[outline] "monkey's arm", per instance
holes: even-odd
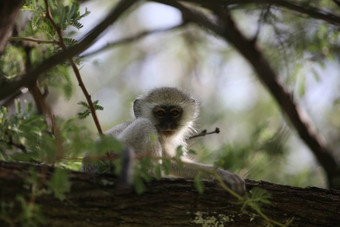
[[[127,149],[126,148],[123,152],[124,154],[125,150],[131,151],[130,154],[144,154],[151,153],[147,155],[154,157],[161,157],[161,146],[157,138],[157,131],[150,120],[141,117],[137,119],[132,122],[126,122],[118,125],[105,132],[105,134],[110,135],[114,137],[125,145]],[[87,172],[98,173],[107,173],[112,172],[111,170],[112,168],[110,162],[110,152],[108,152],[106,156],[101,157],[97,160],[90,160],[96,158],[89,157],[86,153],[83,159],[82,166],[83,171]],[[108,160],[103,162],[102,158]],[[134,159],[132,156],[130,160]]]
[[[106,135],[111,135],[115,137],[116,137],[132,123],[133,122],[126,122],[122,123],[113,127],[105,132]]]
[[[171,175],[191,179],[195,178],[200,172],[204,173],[204,171],[200,171],[205,169],[210,171],[214,169],[214,167],[210,165],[207,165],[191,161],[190,161],[187,166],[185,163],[181,166],[174,162],[171,162],[169,171]],[[219,168],[215,170],[217,171],[217,173],[228,187],[232,190],[236,192],[241,195],[245,194],[246,191],[245,186],[245,181],[240,177],[236,174]],[[208,179],[214,179],[213,175],[207,173]]]
[[[95,173],[109,173],[113,172],[113,169],[110,162],[110,158],[112,158],[110,152],[105,155],[90,155],[87,153],[85,153],[83,158],[82,161],[82,171],[86,172]],[[120,124],[113,127],[104,133],[107,135],[111,135],[116,138],[121,132],[131,124],[131,122],[125,122]],[[99,140],[99,137],[96,139]]]

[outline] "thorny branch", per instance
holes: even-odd
[[[86,88],[81,77],[79,70],[77,66],[71,57],[68,60],[70,63],[72,67],[74,73],[77,79],[79,85],[87,101],[91,114],[96,126],[99,133],[99,134],[103,134],[103,132],[96,113],[91,97]],[[58,45],[63,49],[61,50],[66,50],[66,45],[65,45],[61,29],[60,28],[55,22],[52,15],[48,4],[48,0],[45,0],[46,14],[46,19],[48,19],[49,20],[56,31],[59,39]]]

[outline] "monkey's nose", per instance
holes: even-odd
[[[162,126],[162,130],[165,131],[173,131],[177,128],[176,127],[172,122],[164,122],[164,124]]]

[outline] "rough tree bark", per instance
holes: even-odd
[[[147,184],[147,189],[144,194],[138,195],[131,189],[120,189],[116,187],[117,179],[110,175],[90,175],[79,172],[70,172],[70,179],[72,183],[71,192],[67,194],[66,198],[63,202],[50,195],[40,195],[35,202],[39,205],[44,216],[48,218],[48,226],[189,226],[263,226],[267,223],[258,215],[251,210],[240,212],[240,205],[236,204],[234,199],[215,182],[205,182],[205,189],[203,195],[197,192],[192,181],[181,179],[165,179]],[[340,190],[328,190],[317,188],[302,188],[272,184],[267,182],[259,182],[247,180],[247,188],[260,187],[266,190],[272,194],[271,205],[262,206],[262,211],[271,218],[282,223],[291,218],[295,218],[290,226],[338,226],[340,222]],[[44,176],[50,177],[55,169],[51,167],[19,163],[0,162],[0,169],[1,201],[14,201],[18,194],[22,195],[29,199],[31,191],[24,180],[29,174],[29,168],[33,168],[40,172],[44,172]]]

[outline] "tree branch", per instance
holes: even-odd
[[[26,211],[16,198],[20,196],[28,200],[34,198],[34,204],[40,207],[41,215],[47,218],[47,226],[68,226],[71,221],[73,226],[112,226],[112,224],[119,226],[240,226],[251,227],[269,225],[264,219],[251,210],[240,211],[241,206],[216,182],[204,181],[204,194],[199,194],[195,188],[194,181],[182,179],[163,179],[159,181],[152,181],[146,185],[146,192],[142,195],[138,195],[131,189],[120,189],[115,187],[118,183],[118,178],[109,174],[95,175],[70,171],[68,178],[71,184],[71,191],[65,194],[65,201],[60,201],[47,192],[45,185],[51,178],[57,169],[44,165],[36,165],[20,163],[13,163],[0,161],[0,170],[1,200],[3,205],[10,203],[15,205],[0,216],[0,225],[10,221],[18,221],[18,216]],[[247,180],[247,190],[259,187],[271,193],[270,204],[265,204],[259,209],[271,219],[284,223],[294,218],[290,226],[337,226],[340,221],[340,192],[336,190],[328,190],[317,188],[301,188]],[[33,179],[32,174],[33,170],[37,173],[38,188],[32,194],[33,188],[27,179]]]
[[[34,42],[38,44],[54,44],[59,45],[59,42],[55,40],[42,40],[33,38],[25,37],[10,37],[9,40],[12,41],[23,41]]]
[[[12,32],[12,29],[15,23],[16,17],[24,1],[22,0],[1,0],[0,3],[0,13],[1,17],[0,24],[0,53],[2,53],[3,49],[4,49],[8,39]]]
[[[256,4],[264,4],[273,5],[291,10],[298,13],[308,15],[308,16],[316,19],[325,21],[332,24],[339,26],[340,24],[340,16],[334,14],[306,4],[300,3],[301,4],[290,1],[284,0],[222,0],[224,1],[216,0],[208,0],[210,1],[202,0],[179,0],[183,2],[188,2],[200,5],[206,8],[213,9],[211,8],[221,7],[229,5],[233,5]]]
[[[44,61],[39,65],[30,71],[23,75],[17,77],[10,81],[2,82],[0,85],[0,100],[5,98],[22,87],[28,87],[34,83],[38,78],[42,74],[57,65],[76,55],[81,53],[94,43],[94,42],[105,29],[112,24],[129,8],[139,0],[121,0],[114,8],[106,17],[105,19],[96,26],[80,40],[78,44],[68,48],[65,50],[53,55]]]
[[[220,130],[217,126],[214,131],[208,132],[206,129],[201,131],[200,133],[194,135],[189,137],[188,140],[193,139],[199,137],[201,137],[212,134],[216,134],[220,133]]]
[[[56,157],[60,159],[63,155],[64,152],[63,141],[60,130],[55,117],[50,107],[46,102],[44,98],[44,96],[40,90],[37,80],[33,85],[29,87],[30,92],[36,104],[37,109],[39,114],[43,114],[46,116],[47,124],[52,127],[52,131],[55,137],[56,147]],[[32,65],[31,56],[31,52],[32,48],[30,46],[26,46],[22,44],[23,45],[26,57],[25,60],[25,71],[29,71],[31,69]]]
[[[172,6],[178,9],[191,21],[199,25],[201,25],[212,31],[223,38],[234,46],[252,66],[258,77],[271,93],[296,130],[302,139],[312,151],[319,162],[326,172],[329,186],[334,187],[339,187],[333,180],[337,173],[339,166],[324,143],[316,132],[310,125],[307,119],[302,115],[301,110],[297,103],[294,101],[293,97],[277,79],[278,77],[257,45],[241,33],[228,11],[222,11],[221,7],[217,7],[215,12],[220,18],[220,25],[213,23],[203,15],[195,10],[189,8],[175,1],[156,0],[158,2]]]
[[[163,28],[146,31],[141,32],[133,36],[129,37],[123,38],[114,42],[109,43],[95,50],[88,53],[84,54],[79,57],[84,58],[97,54],[110,48],[113,48],[119,45],[121,45],[131,43],[139,40],[145,37],[153,34],[171,31],[184,27],[187,23],[183,23],[167,28]]]
[[[103,134],[103,132],[92,101],[91,96],[88,92],[82,79],[78,68],[74,61],[73,60],[71,56],[68,60],[70,63],[79,85],[84,95],[89,107],[91,114],[92,117],[99,134]],[[65,51],[67,47],[66,46],[64,42],[64,40],[61,29],[60,28],[55,22],[52,15],[49,7],[48,0],[45,0],[46,13],[46,17],[51,23],[57,33],[59,40],[58,44],[61,48],[61,49]]]

